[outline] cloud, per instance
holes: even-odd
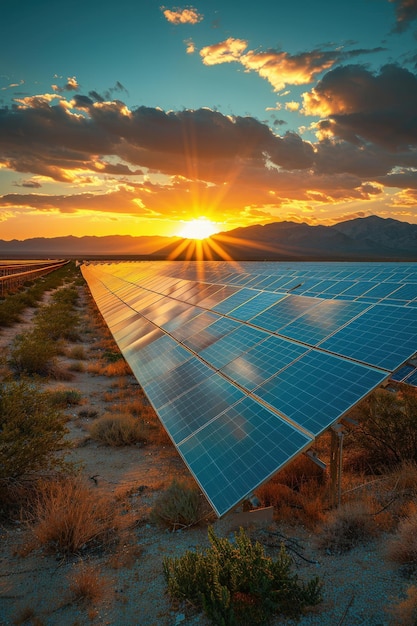
[[[6,208],[17,207],[27,209],[35,209],[39,211],[56,211],[67,214],[81,211],[114,212],[126,214],[139,215],[148,214],[147,210],[142,208],[136,201],[138,196],[135,192],[124,188],[122,188],[116,191],[103,194],[97,193],[90,193],[59,195],[35,194],[7,194],[0,197],[0,208]]]
[[[397,69],[379,84],[379,78],[359,65],[330,71],[303,102],[319,113],[325,106],[328,117],[317,123],[319,131],[327,123],[327,135],[315,143],[305,140],[295,132],[276,134],[265,124],[251,117],[229,116],[207,108],[166,112],[158,108],[146,107],[128,108],[122,100],[102,101],[76,93],[71,100],[34,97],[18,107],[0,109],[0,167],[33,176],[43,176],[68,186],[68,192],[62,195],[32,194],[10,194],[3,196],[0,208],[27,207],[65,212],[90,211],[148,215],[184,216],[188,206],[204,206],[216,213],[217,219],[232,216],[248,207],[262,211],[298,202],[306,206],[382,198],[385,186],[409,189],[416,184],[417,144],[402,146],[409,104],[404,99],[405,89],[412,102],[412,75],[398,73]],[[390,133],[390,142],[373,141],[374,134],[379,139],[378,103],[384,116],[385,107],[396,111],[397,123],[383,132]],[[343,89],[342,72],[360,79],[362,88],[353,93],[349,87]],[[72,193],[74,183],[89,186],[89,193]],[[366,103],[372,114],[368,122]],[[379,85],[378,98],[375,85]]]
[[[272,86],[275,92],[281,91],[287,84],[298,85],[308,84],[313,81],[316,74],[321,73],[332,66],[335,62],[336,58],[335,54],[331,52],[316,51],[291,55],[285,52],[277,52],[272,50],[258,53],[251,51],[241,57],[240,61],[247,70],[255,71],[263,78],[267,79]]]
[[[298,111],[300,108],[300,103],[294,101],[290,101],[285,104],[285,109],[289,111],[294,112]]]
[[[75,76],[71,77],[68,77],[67,80],[66,84],[63,86],[59,86],[55,84],[52,85],[52,89],[56,92],[58,93],[62,93],[68,91],[78,91],[79,89],[79,85],[77,80]]]
[[[411,22],[417,20],[417,0],[388,0],[395,4],[396,20],[397,24],[393,31],[399,33],[404,31],[407,29]]]
[[[310,92],[303,94],[303,112],[307,115],[319,116],[328,119],[317,126],[332,135],[356,144],[370,142],[391,150],[408,149],[410,145],[417,146],[417,76],[406,69],[391,64],[383,66],[378,74],[372,72],[360,65],[351,65],[337,68],[328,72],[318,84]]]
[[[164,7],[160,7],[165,17],[170,23],[177,24],[195,24],[203,20],[203,15],[199,13],[197,9],[190,7],[182,9],[178,8],[171,9],[167,9]]]
[[[11,83],[6,86],[0,88],[2,91],[18,87],[24,84],[25,81],[24,80],[20,80],[19,83]]]
[[[38,181],[32,180],[22,180],[24,181],[12,183],[14,184],[13,185],[18,187],[35,188],[39,188],[42,186]]]
[[[288,85],[302,85],[312,83],[315,79],[316,75],[332,68],[336,63],[356,56],[373,53],[383,50],[383,48],[346,50],[340,49],[327,51],[318,49],[293,55],[272,49],[265,51],[258,52],[251,50],[244,54],[248,44],[246,40],[229,38],[221,42],[204,47],[199,51],[205,65],[211,65],[234,62],[239,62],[248,71],[254,71],[271,84],[275,92],[280,92]]]
[[[200,50],[200,54],[205,65],[213,65],[232,62],[239,61],[243,52],[247,47],[247,41],[239,39],[229,38],[227,40],[205,47]]]
[[[187,39],[189,40],[185,40],[184,42],[186,46],[186,53],[189,54],[193,54],[195,51],[196,50],[195,45],[192,39]]]

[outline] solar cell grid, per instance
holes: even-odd
[[[327,300],[320,303],[300,316],[294,321],[281,328],[279,332],[287,337],[312,345],[315,345],[336,331],[357,316],[365,311],[367,307],[367,304],[356,302],[346,302],[339,300]]]
[[[298,345],[279,337],[269,336],[261,343],[251,348],[229,363],[222,368],[222,372],[240,385],[250,391],[273,376],[279,371],[287,366],[302,355],[307,352],[308,348]]]
[[[240,324],[237,328],[219,339],[215,343],[204,349],[200,353],[200,357],[218,369],[225,365],[229,362],[255,345],[265,340],[268,335],[264,332],[250,327],[246,327]]]
[[[253,289],[241,288],[232,295],[231,295],[219,303],[213,306],[213,310],[219,313],[227,314],[229,313],[238,306],[250,300],[257,295],[259,292]]]
[[[318,299],[308,298],[304,296],[289,295],[280,301],[261,313],[251,318],[251,323],[262,328],[275,332],[299,316],[306,311],[316,306],[322,302]]]
[[[217,513],[223,515],[312,442],[315,437],[332,424],[415,353],[417,346],[417,276],[415,264],[301,263],[244,263],[143,262],[90,265],[82,268],[93,295],[115,338],[167,430]],[[407,369],[401,375],[408,385],[417,377],[416,371]]]
[[[345,327],[320,344],[322,348],[366,363],[392,371],[405,361],[404,355],[413,353],[417,344],[417,328],[415,311],[404,307],[397,307],[380,304],[376,304]]]
[[[213,374],[213,370],[197,359],[190,359],[191,355],[183,348],[181,348],[181,354],[173,353],[172,357],[180,357],[181,361],[173,360],[172,362],[174,366],[168,368],[165,363],[161,363],[162,370],[158,377],[151,380],[147,386],[147,393],[152,400],[153,405],[156,410],[166,404],[175,401],[176,398],[204,381]],[[160,351],[157,357],[158,361],[165,362],[165,354]]]
[[[171,330],[171,334],[179,341],[183,341],[187,338],[203,331],[207,327],[214,323],[220,317],[216,314],[208,311],[202,312],[199,310],[198,315],[196,315],[191,318],[186,319],[184,324]]]
[[[390,378],[395,381],[400,382],[407,378],[416,368],[412,365],[410,365],[406,364],[398,370],[392,374]]]
[[[230,312],[230,316],[243,321],[248,321],[250,320],[261,311],[265,310],[285,297],[285,294],[273,294],[265,292],[265,293],[260,292],[252,298],[248,299],[244,304],[238,306]]]
[[[407,384],[412,386],[417,387],[417,368],[413,373],[409,374],[406,380],[406,382]]]
[[[311,443],[309,439],[250,398],[245,398],[177,446],[179,451],[195,476],[200,478],[200,485],[217,513],[221,516],[236,505],[286,463]]]
[[[255,390],[254,394],[304,428],[315,436],[319,435],[350,408],[352,404],[368,393],[369,389],[381,383],[386,377],[386,373],[349,362],[334,356],[314,351],[309,351],[299,359]]]
[[[216,321],[197,333],[184,338],[183,343],[192,350],[198,353],[216,342],[221,338],[239,327],[239,323],[227,318],[218,318]]]
[[[185,389],[184,393],[161,407],[158,412],[173,440],[177,445],[183,440],[198,430],[221,413],[244,397],[244,393],[217,374],[214,374],[190,389]]]

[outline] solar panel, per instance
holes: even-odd
[[[390,263],[365,263],[159,262],[97,263],[83,266],[82,271],[100,310],[125,357],[175,445],[217,514],[222,516],[313,443],[316,437],[339,420],[359,401],[388,378],[417,385],[416,368],[401,369],[417,350],[417,281],[416,264]]]

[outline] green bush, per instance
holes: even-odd
[[[213,529],[209,528],[208,534],[211,547],[205,550],[187,551],[182,557],[174,558],[166,557],[163,562],[163,569],[169,593],[174,599],[187,600],[205,612],[213,623],[223,626],[248,626],[256,624],[267,624],[276,614],[298,618],[307,607],[316,605],[321,602],[321,583],[316,576],[307,583],[300,581],[296,574],[291,573],[292,562],[283,545],[276,560],[265,555],[263,546],[257,542],[253,544],[243,529],[236,533],[234,542],[216,536]]]
[[[63,416],[51,404],[47,393],[41,391],[35,383],[23,379],[18,382],[9,382],[0,384],[0,483],[7,484],[21,481],[38,474],[55,470],[64,466],[63,455],[54,454],[70,446],[64,439],[66,432]]]
[[[82,397],[81,393],[74,389],[67,389],[63,388],[61,389],[57,389],[48,392],[51,404],[56,407],[61,408],[66,408],[69,406],[79,405],[81,403]]]
[[[40,331],[35,327],[33,330],[16,337],[12,345],[10,353],[10,365],[17,374],[48,376],[53,370],[55,363],[55,358],[58,352],[58,345],[48,335]]]
[[[160,494],[156,501],[151,513],[151,521],[164,525],[174,530],[196,524],[200,518],[200,514],[201,502],[199,492],[196,486],[190,486],[184,483],[174,480],[166,491]]]

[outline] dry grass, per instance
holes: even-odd
[[[68,350],[67,354],[68,358],[70,358],[76,360],[86,360],[87,358],[87,354],[85,349],[83,345],[75,345]]]
[[[327,496],[327,488],[324,472],[312,461],[307,457],[303,455],[294,461],[291,465],[280,472],[267,483],[258,489],[256,493],[263,506],[273,506],[275,510],[275,517],[281,521],[292,522],[300,522],[310,528],[314,528],[316,524],[324,519]]]
[[[68,369],[71,372],[77,372],[81,373],[85,371],[86,368],[84,363],[81,361],[76,361],[69,364]]]
[[[41,547],[48,552],[64,555],[74,554],[87,549],[97,547],[108,547],[113,544],[119,534],[123,532],[133,524],[132,516],[120,514],[122,507],[117,505],[111,496],[97,493],[79,478],[69,478],[62,480],[44,482],[40,485],[38,494],[32,507],[31,516],[33,523],[31,528],[34,539],[34,547]]]
[[[69,578],[69,588],[71,597],[74,601],[81,602],[88,604],[96,604],[104,599],[109,597],[111,589],[111,581],[97,570],[97,567],[89,563],[81,563],[71,574]]]
[[[396,533],[387,545],[387,555],[389,559],[401,565],[413,568],[417,567],[417,503],[413,502],[408,505],[409,510],[407,516],[402,519],[399,524]]]
[[[56,407],[61,408],[65,408],[69,406],[73,406],[81,404],[82,400],[82,396],[78,390],[72,388],[62,387],[58,387],[53,390],[49,391],[48,394],[51,404]]]
[[[127,363],[124,359],[120,359],[112,363],[107,363],[103,360],[99,359],[88,364],[87,368],[87,372],[93,375],[112,377],[119,377],[128,375],[132,375],[132,371]]]
[[[104,415],[93,422],[89,428],[89,432],[92,439],[102,444],[115,447],[147,443],[150,429],[147,424],[127,413],[110,413]]]
[[[371,502],[368,498],[361,500],[349,502],[330,512],[322,526],[318,535],[318,546],[322,549],[334,554],[341,554],[346,552],[358,545],[365,543],[377,534],[377,525],[374,520]]]
[[[195,483],[187,482],[181,482],[174,480],[165,492],[161,493],[157,498],[151,513],[151,521],[168,527],[173,530],[188,527],[194,525],[200,520],[202,511],[202,503],[199,491]]]

